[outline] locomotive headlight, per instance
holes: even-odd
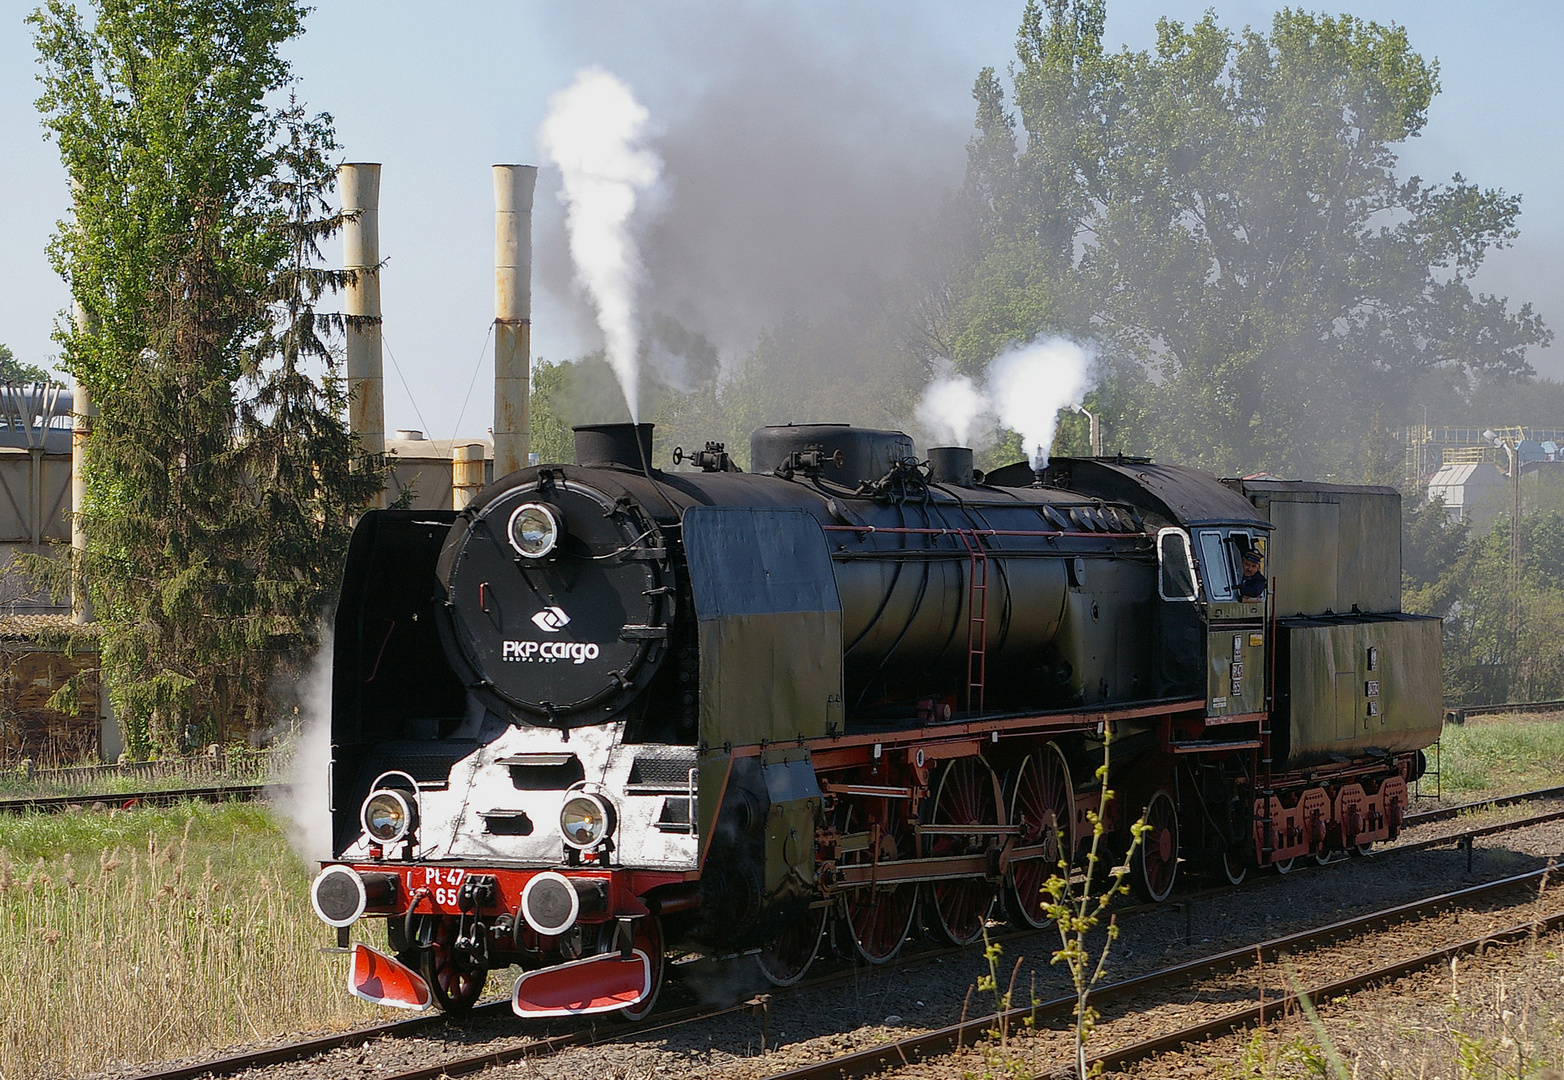
[[[416,805],[407,793],[392,789],[381,789],[371,793],[363,805],[361,812],[361,822],[365,830],[374,841],[381,844],[393,843],[405,838],[417,823]]]
[[[509,542],[521,556],[532,559],[542,558],[554,550],[563,531],[561,517],[557,508],[541,503],[524,503],[511,514],[508,525]]]
[[[560,827],[565,844],[582,851],[593,848],[610,833],[613,825],[612,812],[608,804],[597,796],[589,793],[577,793],[565,801],[560,814]]]

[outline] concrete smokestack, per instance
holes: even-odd
[[[71,480],[71,541],[74,566],[71,577],[71,615],[73,623],[84,624],[92,621],[91,601],[79,568],[85,556],[87,539],[82,517],[87,494],[85,461],[88,442],[96,410],[85,385],[78,379],[72,379],[73,398]],[[76,299],[73,303],[73,320],[79,333],[89,334],[95,331],[94,321],[80,301]]]
[[[338,182],[342,211],[348,217],[343,226],[344,270],[356,271],[356,280],[347,287],[345,296],[346,332],[346,372],[350,396],[349,430],[359,436],[363,453],[380,456],[385,450],[379,250],[378,204],[381,165],[377,163],[349,163],[339,166]]]
[[[73,566],[70,581],[71,616],[74,623],[84,624],[92,621],[90,597],[80,570],[87,546],[87,537],[81,517],[87,497],[86,472],[86,455],[93,417],[97,414],[86,387],[80,380],[72,378],[73,396],[71,482],[71,538]],[[73,297],[73,323],[78,334],[93,335],[97,329],[96,321],[80,299]],[[80,184],[74,177],[71,182],[74,200],[79,196]]]
[[[527,465],[529,449],[529,414],[531,222],[537,167],[522,165],[494,165],[493,172],[495,203],[495,376],[493,437],[494,451],[494,476],[498,478]]]

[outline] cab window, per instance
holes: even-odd
[[[1203,531],[1198,534],[1200,568],[1208,599],[1214,601],[1233,600],[1236,594],[1236,582],[1235,569],[1229,557],[1229,545],[1225,544],[1222,535],[1215,531]]]

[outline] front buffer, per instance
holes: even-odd
[[[321,921],[344,931],[361,917],[385,917],[392,955],[355,943],[347,988],[351,994],[381,1004],[417,1010],[436,1005],[448,1012],[461,1012],[476,1002],[490,969],[517,963],[526,969],[512,990],[512,1006],[518,1016],[539,1018],[621,1011],[636,1020],[651,1010],[664,975],[664,945],[660,917],[693,905],[693,898],[681,901],[682,874],[618,869],[526,869],[434,864],[400,865],[383,863],[327,863],[311,886],[312,905]],[[655,888],[662,899],[644,897]]]

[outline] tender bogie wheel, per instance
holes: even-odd
[[[804,976],[817,956],[829,908],[808,909],[802,917],[765,946],[756,956],[756,962],[762,974],[772,986],[785,987],[796,985]]]
[[[1146,804],[1145,819],[1148,828],[1133,855],[1131,878],[1136,892],[1146,902],[1160,903],[1166,900],[1172,893],[1178,870],[1179,835],[1176,809],[1170,794],[1165,789],[1158,789]]]
[[[1026,757],[1014,776],[1010,802],[1010,821],[1022,828],[1016,839],[1016,848],[1044,845],[1042,857],[1015,862],[1005,888],[1005,908],[1011,922],[1021,929],[1043,928],[1049,921],[1044,909],[1043,885],[1058,869],[1061,853],[1067,860],[1074,850],[1074,794],[1067,762],[1057,744],[1049,743],[1043,749]]]
[[[1361,856],[1366,856],[1373,850],[1373,841],[1367,841],[1355,844],[1352,850]]]
[[[916,913],[919,888],[916,884],[864,886],[843,893],[839,946],[844,956],[857,955],[871,965],[885,964],[896,956],[912,926]],[[843,834],[865,831],[877,823],[881,828],[878,859],[882,863],[913,856],[912,841],[906,835],[905,800],[873,799],[865,802],[845,801],[839,814],[840,830]],[[844,857],[844,866],[875,861],[876,852],[861,849]]]
[[[1000,824],[999,786],[992,769],[980,758],[960,758],[946,765],[935,792],[929,821],[936,825],[979,826]],[[954,945],[966,945],[981,937],[997,895],[994,886],[982,877],[931,882],[927,886],[929,902],[928,926]],[[977,832],[970,834],[935,834],[925,838],[925,857],[934,857],[982,854],[995,837]]]
[[[1291,872],[1295,864],[1295,858],[1289,858],[1282,860],[1274,861],[1271,865],[1278,874],[1285,875]]]
[[[1330,864],[1333,854],[1333,850],[1321,846],[1314,854],[1314,859],[1318,865],[1323,866]]]
[[[421,973],[430,987],[435,1004],[446,1014],[459,1014],[467,1012],[482,994],[489,969],[453,947],[463,921],[457,916],[425,916],[417,937],[423,947],[420,962]]]
[[[626,1020],[637,1022],[645,1018],[656,1006],[662,985],[666,978],[665,942],[659,918],[652,916],[645,916],[634,920],[635,932],[633,948],[645,952],[651,963],[651,990],[647,997],[635,1005],[622,1008],[617,1012]],[[613,933],[603,935],[613,949],[618,947],[617,935]]]
[[[1248,867],[1242,852],[1229,847],[1224,853],[1222,860],[1224,873],[1228,882],[1233,886],[1241,885],[1247,877]]]

